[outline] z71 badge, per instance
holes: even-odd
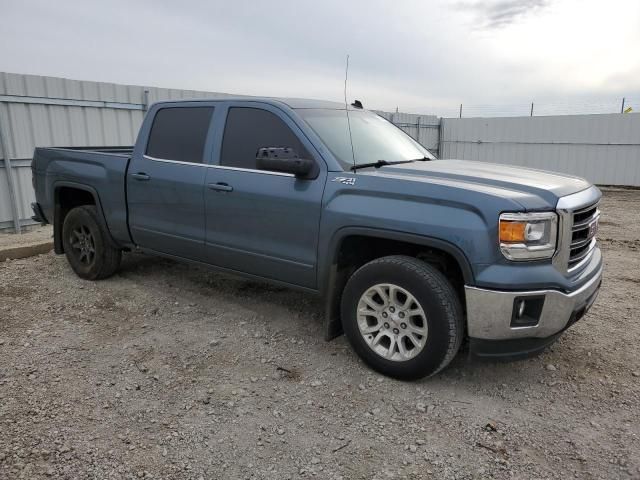
[[[356,178],[352,177],[336,177],[331,180],[334,182],[339,182],[345,185],[355,185],[356,181]]]

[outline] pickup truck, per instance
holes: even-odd
[[[242,97],[211,100],[160,102],[149,108],[134,147],[88,148],[37,148],[31,165],[37,202],[32,205],[37,221],[54,224],[55,253],[65,254],[73,270],[83,279],[103,279],[117,271],[123,251],[140,251],[190,262],[319,294],[324,298],[326,340],[345,333],[353,348],[370,367],[395,378],[413,379],[435,374],[448,365],[465,340],[472,355],[491,358],[528,356],[540,352],[587,312],[600,290],[603,262],[596,240],[601,192],[580,177],[473,161],[439,160],[396,126],[357,103],[349,105],[313,100]]]

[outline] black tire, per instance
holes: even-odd
[[[341,299],[341,315],[344,332],[357,354],[374,370],[394,378],[409,380],[416,379],[436,374],[448,365],[458,352],[464,336],[463,311],[458,296],[445,276],[432,266],[416,258],[398,255],[379,258],[364,265],[351,276],[346,285]],[[409,292],[415,299],[424,312],[428,330],[422,350],[412,358],[402,361],[392,361],[375,352],[367,343],[360,331],[357,318],[358,304],[362,295],[377,284],[394,284]]]
[[[114,246],[98,217],[96,207],[91,205],[86,205],[73,208],[65,217],[62,232],[62,238],[65,254],[69,263],[76,274],[83,279],[94,280],[104,279],[112,275],[119,268],[122,252]]]

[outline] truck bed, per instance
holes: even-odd
[[[126,175],[133,148],[132,146],[89,147],[78,147],[35,148],[32,164],[32,170],[36,195],[46,220],[52,223],[55,207],[55,199],[59,197],[61,191],[65,191],[67,195],[74,195],[77,188],[88,189],[94,197],[97,208],[102,210],[109,231],[116,242],[124,244],[131,242],[127,224],[126,183]]]

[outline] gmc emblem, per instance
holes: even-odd
[[[590,224],[589,229],[588,237],[590,238],[594,237],[597,233],[598,229],[598,219],[595,220],[595,221]]]

